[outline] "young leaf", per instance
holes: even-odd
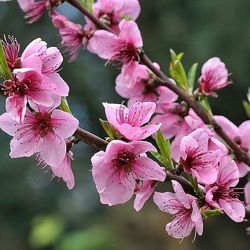
[[[243,106],[248,117],[249,119],[250,117],[250,103],[246,101],[243,101]]]
[[[183,53],[181,53],[177,55],[176,54],[173,50],[170,50],[171,60],[170,68],[169,68],[171,76],[176,82],[179,87],[186,91],[188,91],[189,87],[187,76],[184,68],[181,62],[182,56],[183,58]]]
[[[158,130],[156,134],[156,135],[155,139],[158,147],[160,151],[160,155],[161,157],[157,156],[162,160],[160,160],[164,165],[167,168],[173,169],[173,166],[170,153],[170,141],[165,139],[163,134],[161,130]]]
[[[192,65],[188,73],[188,81],[191,92],[193,92],[194,87],[195,83],[196,74],[198,66],[198,63],[196,63]]]
[[[59,109],[68,113],[72,114],[72,113],[68,104],[66,97],[62,97],[60,107],[59,105]]]
[[[116,131],[111,124],[107,121],[100,119],[99,119],[103,128],[111,140],[117,139],[117,135]]]
[[[4,52],[2,42],[2,40],[0,40],[0,77],[3,77],[5,80],[10,79],[11,79],[11,73],[9,67],[8,67]]]
[[[93,13],[93,11],[92,7],[94,3],[94,0],[80,0],[81,4],[91,13]]]
[[[212,115],[212,110],[209,102],[206,96],[201,96],[200,98],[199,96],[199,101],[200,105],[204,108],[205,111],[211,115]]]

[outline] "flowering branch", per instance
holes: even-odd
[[[143,50],[140,53],[140,61],[144,64],[154,73],[158,76],[160,81],[160,85],[166,86],[178,95],[181,99],[185,101],[189,107],[193,109],[197,115],[201,118],[204,123],[210,125],[214,130],[224,141],[233,151],[235,155],[238,160],[243,162],[250,166],[250,159],[244,151],[233,141],[216,121],[206,112],[204,110],[199,103],[195,101],[195,100],[173,83],[167,75],[160,70],[156,68],[153,63]],[[114,33],[114,31],[108,26],[102,22],[88,11],[83,5],[81,5],[79,1],[75,0],[67,0],[67,2],[76,8],[86,16],[99,28]]]

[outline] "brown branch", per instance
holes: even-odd
[[[212,126],[214,130],[224,141],[233,151],[235,155],[238,160],[243,162],[250,166],[250,159],[245,151],[240,148],[225,132],[208,113],[206,113],[202,107],[191,97],[177,86],[172,83],[168,76],[154,66],[152,62],[143,50],[140,54],[140,59],[141,63],[145,64],[154,74],[158,76],[161,83],[160,84],[167,87],[177,94],[180,98],[186,102],[188,106],[194,110],[197,115],[201,118],[204,123]],[[113,32],[110,27],[106,25],[93,15],[76,0],[67,0],[68,3],[72,5],[76,8],[91,20],[98,28],[106,30],[110,32]]]

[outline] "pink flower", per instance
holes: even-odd
[[[10,36],[6,37],[8,38],[4,37],[4,40],[2,40],[2,43],[5,56],[10,71],[12,71],[16,68],[20,68],[21,66],[20,58],[19,57],[20,45],[16,39],[16,38],[12,36]]]
[[[245,216],[245,209],[241,201],[237,198],[238,194],[231,188],[236,186],[239,180],[239,172],[237,166],[233,160],[229,157],[225,157],[220,160],[219,169],[219,173],[216,182],[213,184],[205,187],[206,196],[205,198],[207,203],[216,208],[223,210],[230,218],[236,222],[242,222]]]
[[[246,204],[248,209],[250,209],[250,180],[245,186],[244,190],[245,198],[245,202]]]
[[[137,212],[141,210],[145,203],[150,197],[153,194],[155,186],[156,186],[157,182],[155,181],[150,180],[148,181],[142,181],[138,182],[134,191],[135,195],[136,195],[135,197],[134,204],[134,208]]]
[[[22,69],[15,69],[13,72],[13,79],[5,81],[2,85],[2,89],[7,97],[6,104],[6,111],[15,121],[19,122],[23,122],[26,112],[26,107],[27,103],[33,102],[33,103],[49,107],[55,102],[51,96],[50,92],[53,91],[57,87],[53,83],[49,82],[39,74],[32,69],[24,68]]]
[[[61,77],[57,72],[59,68],[63,61],[63,58],[59,50],[55,47],[51,47],[47,48],[47,43],[43,41],[39,38],[37,38],[28,45],[24,51],[21,56],[21,66],[25,68],[32,68],[41,74],[50,81],[55,84],[54,95],[58,97],[60,103],[61,96],[68,96],[69,88],[67,84]]]
[[[151,180],[160,181],[164,181],[166,177],[165,171],[154,161],[148,158],[145,153],[152,150],[155,150],[154,146],[148,142],[139,141],[135,141],[127,143],[119,140],[113,140],[108,145],[106,151],[100,151],[93,156],[91,160],[93,166],[92,171],[95,184],[100,197],[101,203],[106,204],[110,206],[127,202],[133,195],[137,185],[138,181],[147,181]]]
[[[203,223],[201,214],[197,204],[197,199],[191,195],[185,193],[181,185],[177,181],[172,181],[172,185],[175,193],[167,192],[163,193],[155,192],[153,199],[156,204],[161,211],[168,213],[173,217],[172,221],[166,225],[166,230],[169,235],[173,237],[178,239],[182,239],[189,236],[194,228],[198,235],[202,235],[203,231]]]
[[[249,138],[250,130],[250,121],[246,121],[244,122],[238,127],[225,117],[221,116],[213,116],[216,121],[223,129],[229,137],[233,140],[250,156],[250,142]],[[237,164],[239,169],[240,174],[240,178],[244,176],[250,171],[250,167],[244,163],[242,162],[236,161]]]
[[[228,72],[225,65],[219,58],[215,57],[210,59],[203,65],[202,70],[202,74],[199,79],[199,87],[202,92],[207,95],[209,95],[213,94],[213,92],[226,86],[230,83],[228,80]]]
[[[77,119],[70,114],[57,109],[53,110],[39,106],[38,105],[36,111],[32,113],[27,110],[23,123],[18,123],[12,119],[7,112],[0,116],[0,128],[13,137],[10,144],[11,151],[10,155],[12,158],[29,157],[38,152],[40,159],[50,166],[57,166],[62,162],[65,157],[66,151],[66,146],[65,139],[73,135],[77,128],[79,123]],[[31,108],[35,108],[35,106]]]
[[[136,20],[139,15],[140,11],[140,5],[138,0],[98,0],[93,6],[93,11],[96,17],[107,25],[111,27],[114,31],[117,31],[118,25],[123,18],[125,17],[129,18],[133,20]]]
[[[53,25],[58,29],[62,40],[61,44],[65,49],[65,51],[69,53],[70,59],[70,61],[72,61],[76,58],[78,54],[80,49],[83,45],[87,45],[87,43],[91,36],[94,31],[90,24],[86,24],[84,28],[80,25],[74,23],[70,21],[64,16],[55,11],[52,11],[51,16]]]
[[[91,39],[90,39],[87,47],[90,52],[95,53],[100,57],[109,61],[114,62],[123,62],[123,68],[122,70],[127,72],[124,74],[134,74],[134,72],[138,63],[139,54],[139,50],[143,45],[141,34],[136,23],[133,21],[122,20],[119,25],[120,31],[118,36],[112,33],[107,31],[101,30],[96,31]]]
[[[103,103],[105,110],[106,116],[110,124],[124,137],[129,140],[142,140],[148,137],[157,131],[160,127],[160,125],[150,124],[142,126],[149,121],[154,112],[156,107],[155,103],[150,102],[146,102],[142,103],[138,102],[129,108],[125,107],[124,105]]]
[[[68,189],[72,189],[75,185],[75,180],[74,175],[72,171],[71,163],[72,157],[72,153],[71,151],[67,153],[66,153],[64,158],[62,162],[61,163],[54,166],[50,166],[54,176],[56,176],[63,179],[63,180],[67,185]]]
[[[197,178],[198,182],[209,184],[214,183],[216,180],[218,172],[218,162],[221,155],[221,150],[209,150],[209,135],[202,129],[198,129],[193,132],[182,139],[180,143],[180,163],[183,168],[183,170],[189,174],[191,174]]]

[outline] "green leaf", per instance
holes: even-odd
[[[222,213],[224,212],[218,209],[215,209],[211,210],[201,210],[202,215],[206,218],[210,216],[220,215],[224,214]]]
[[[158,130],[156,134],[156,135],[155,139],[158,147],[160,151],[160,154],[158,155],[155,154],[155,157],[167,168],[173,169],[173,166],[171,158],[170,141],[164,138],[164,136],[161,130]]]
[[[93,11],[92,7],[94,3],[94,0],[80,0],[81,4],[91,13],[93,13]]]
[[[205,96],[201,96],[200,98],[199,96],[199,101],[200,105],[204,108],[205,111],[211,115],[213,115],[211,107],[207,97]]]
[[[198,63],[196,63],[192,65],[188,73],[188,79],[189,87],[191,91],[192,93],[194,88],[195,83],[196,73],[197,73]]]
[[[118,137],[116,131],[112,125],[107,121],[100,119],[99,119],[103,128],[111,140],[117,139]]]
[[[6,80],[11,79],[11,73],[9,68],[7,62],[4,52],[2,42],[2,40],[0,40],[0,76],[4,78]]]
[[[200,188],[196,178],[190,175],[189,178],[190,182],[192,185],[194,189],[195,193],[199,198],[200,199],[204,199],[204,195],[201,189]]]
[[[178,55],[172,50],[170,50],[171,60],[170,66],[169,70],[172,78],[176,81],[177,85],[178,86],[182,89],[186,91],[190,90],[189,89],[189,85],[186,73],[184,68],[181,62],[181,60],[184,54],[182,53],[178,54]]]
[[[72,114],[72,113],[68,104],[66,97],[62,97],[60,107],[59,105],[59,109],[68,113]]]
[[[243,106],[248,117],[249,119],[250,117],[250,103],[246,101],[243,101]]]

